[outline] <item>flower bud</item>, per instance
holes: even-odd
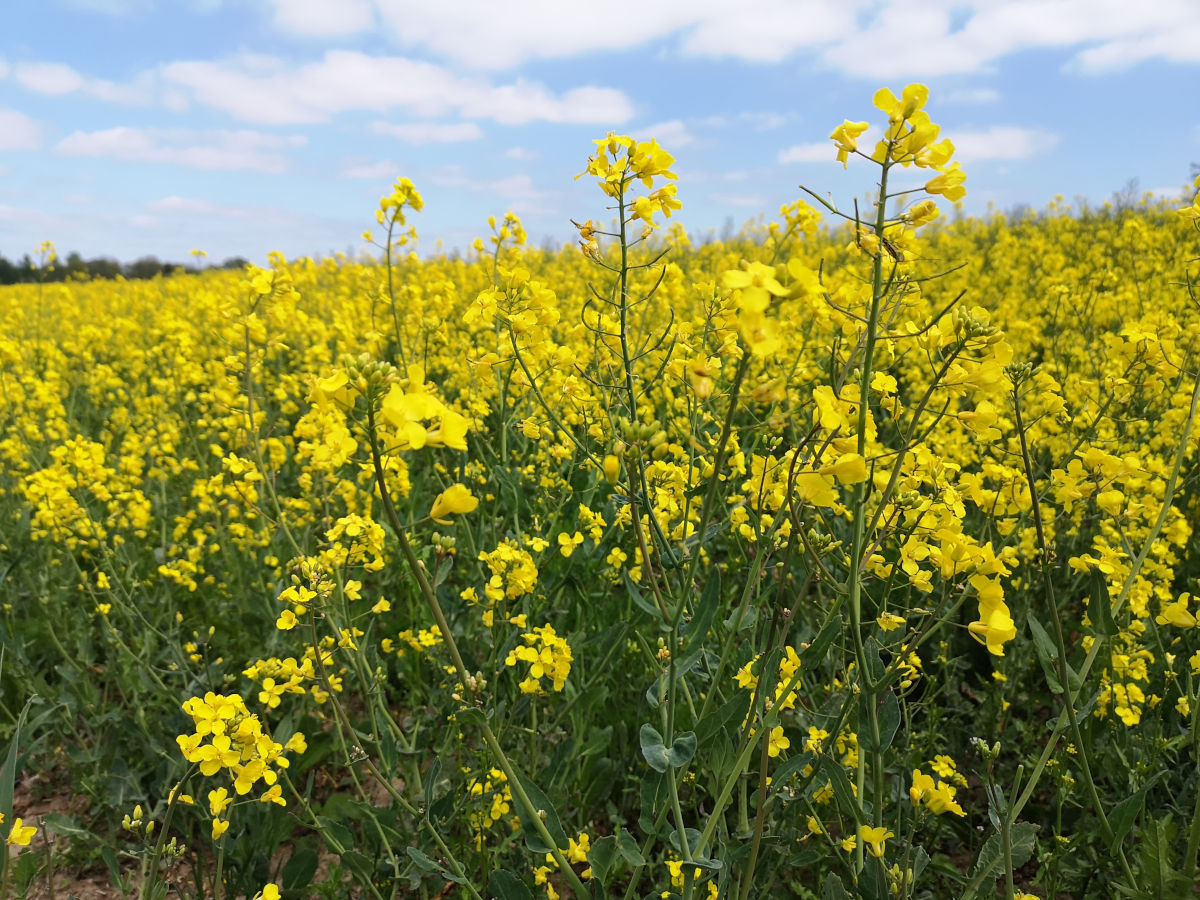
[[[603,469],[605,478],[609,484],[616,484],[619,476],[620,468],[620,463],[618,459],[615,455],[609,454],[603,459]]]

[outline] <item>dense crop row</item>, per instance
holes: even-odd
[[[1200,314],[1187,272],[1200,244],[1188,218],[1158,207],[1078,213],[1058,204],[1025,220],[940,220],[936,199],[961,197],[964,178],[915,87],[875,97],[889,127],[873,154],[856,146],[866,122],[838,127],[830,157],[874,156],[883,200],[857,220],[828,203],[791,202],[768,227],[699,247],[663,221],[678,207],[670,157],[656,142],[602,138],[584,172],[602,188],[574,249],[530,250],[515,215],[495,222],[467,259],[418,259],[404,248],[421,195],[403,179],[379,205],[380,261],[271,259],[271,268],[158,279],[20,286],[0,291],[0,505],[5,523],[0,551],[0,738],[11,742],[0,782],[0,812],[16,846],[2,884],[48,883],[56,870],[105,866],[126,891],[144,896],[419,896],[830,897],[1170,895],[1195,877],[1200,838],[1200,638],[1196,638],[1197,378]],[[916,196],[887,188],[900,169],[927,170]]]

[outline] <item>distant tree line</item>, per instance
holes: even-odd
[[[122,263],[110,257],[102,257],[86,260],[77,252],[72,252],[64,259],[58,259],[48,266],[39,266],[28,253],[15,263],[0,254],[0,285],[23,283],[41,283],[115,278],[121,276],[127,279],[148,279],[161,275],[200,272],[200,268],[192,265],[164,262],[152,256],[142,257],[132,262]],[[210,268],[241,269],[249,262],[241,257],[232,257]]]

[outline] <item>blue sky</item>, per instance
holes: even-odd
[[[871,170],[864,162],[842,171],[828,135],[843,119],[879,121],[870,99],[877,88],[920,81],[931,86],[930,114],[957,147],[967,179],[966,212],[1044,205],[1056,194],[1101,202],[1136,177],[1142,190],[1181,195],[1200,148],[1200,0],[647,0],[635,5],[538,0],[12,0],[0,40],[0,254],[16,259],[49,238],[64,253],[185,260],[194,247],[217,259],[240,254],[260,263],[271,249],[293,256],[364,250],[360,232],[374,225],[374,209],[397,175],[412,178],[427,205],[416,218],[422,252],[469,245],[492,214],[516,211],[533,240],[572,240],[570,220],[605,219],[604,198],[586,178],[575,183],[596,138],[611,130],[657,140],[677,158],[682,223],[697,236],[778,208],[800,196],[800,183],[846,201],[869,190]]]

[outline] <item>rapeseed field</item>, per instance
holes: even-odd
[[[926,88],[875,94],[878,146],[859,145],[869,122],[846,121],[831,133],[829,181],[782,199],[777,217],[728,241],[695,243],[669,219],[680,206],[669,147],[613,133],[580,150],[581,178],[596,184],[594,207],[577,211],[578,246],[534,250],[515,214],[499,211],[467,255],[418,258],[412,249],[424,200],[400,177],[376,210],[371,261],[271,258],[269,267],[159,278],[21,285],[0,290],[0,738],[3,896],[40,895],[84,872],[103,872],[124,896],[521,898],[1160,897],[1189,895],[1200,855],[1199,429],[1200,203],[1081,210],[1056,201],[1038,216],[966,218],[953,212],[970,182],[925,109]],[[879,192],[866,206],[838,196],[838,173],[851,154],[874,162]]]

